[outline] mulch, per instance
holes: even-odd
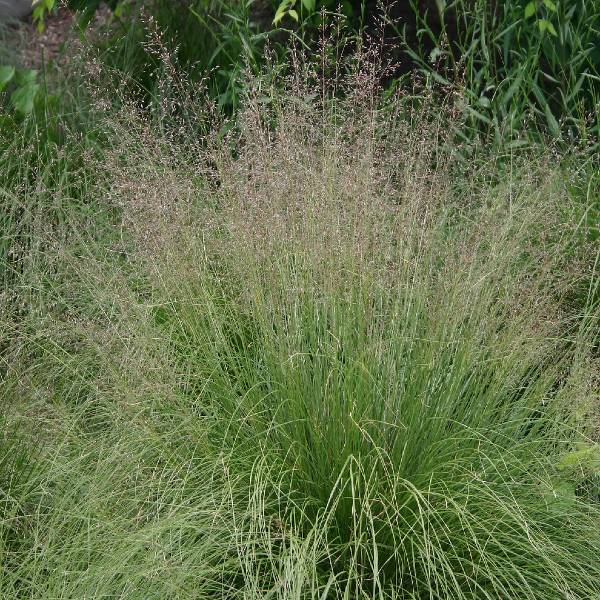
[[[41,33],[30,16],[13,26],[13,35],[9,37],[13,52],[18,57],[20,66],[39,70],[51,62],[60,61],[64,54],[64,49],[69,43],[80,39],[74,11],[70,10],[66,5],[61,3],[54,11],[46,16],[44,29]],[[95,27],[107,22],[110,18],[110,10],[105,6],[100,6],[93,21],[88,28],[88,32]]]

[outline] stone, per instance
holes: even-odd
[[[26,16],[30,14],[33,8],[33,4],[32,0],[0,0],[0,20],[18,19]]]

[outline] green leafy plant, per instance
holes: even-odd
[[[0,67],[0,93],[9,85],[13,88],[10,97],[10,102],[12,106],[19,114],[26,115],[31,113],[34,108],[34,103],[39,92],[40,86],[37,80],[37,71],[30,69],[16,69],[14,66],[6,65]]]
[[[272,23],[276,26],[280,25],[284,17],[289,17],[297,23],[301,21],[306,25],[310,25],[314,26],[320,22],[319,11],[324,10],[330,12],[337,12],[339,9],[343,15],[351,18],[354,14],[354,10],[353,6],[349,0],[343,0],[339,2],[335,0],[299,0],[282,0],[277,6]]]
[[[56,0],[34,0],[33,2],[34,6],[32,15],[33,17],[34,23],[36,23],[37,29],[39,33],[43,33],[45,29],[45,22],[46,16],[54,10],[56,6]]]
[[[273,21],[273,25],[278,26],[286,15],[297,22],[299,21],[299,16],[296,8],[297,0],[283,0],[277,7]],[[316,3],[315,0],[300,0],[300,4],[305,11],[309,14],[312,14],[315,10]]]
[[[547,17],[541,16],[537,16],[538,14],[539,8],[543,6],[550,14],[557,13],[557,5],[551,0],[535,0],[530,2],[525,6],[524,13],[524,18],[527,19],[534,17],[541,33],[547,32],[554,36],[558,36],[555,28],[552,22]]]

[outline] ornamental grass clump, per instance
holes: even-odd
[[[14,409],[8,418],[26,426],[12,443],[24,448],[37,430],[49,432],[30,459],[39,465],[10,487],[1,528],[5,563],[0,582],[7,597],[170,598],[224,597],[457,599],[504,598],[595,598],[600,580],[600,505],[595,485],[598,475],[597,415],[598,363],[597,249],[587,244],[579,207],[569,202],[559,158],[548,152],[507,163],[480,156],[467,167],[454,156],[443,125],[453,110],[405,91],[383,99],[370,60],[360,54],[334,83],[322,79],[325,63],[300,62],[286,75],[248,81],[244,108],[235,124],[221,122],[202,104],[198,118],[217,121],[205,139],[184,138],[185,128],[157,127],[126,102],[108,127],[114,141],[94,196],[117,223],[119,232],[86,246],[84,230],[61,240],[60,283],[39,290],[54,321],[11,322],[5,393]]]

